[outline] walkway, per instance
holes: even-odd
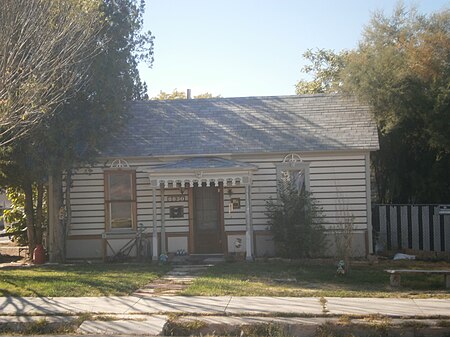
[[[137,290],[133,295],[138,296],[156,296],[175,295],[190,285],[201,273],[206,271],[208,268],[213,266],[213,264],[197,264],[195,265],[181,264],[179,265],[174,265],[173,269],[160,278]]]
[[[277,315],[281,313],[293,315],[324,315],[323,307],[318,298],[314,297],[239,297],[223,296],[215,297],[197,296],[193,297],[171,296],[150,297],[146,296],[130,296],[114,297],[57,297],[53,298],[25,297],[0,297],[0,313],[4,315],[8,314],[23,315],[71,315],[81,313],[128,314],[186,313],[200,315],[241,315],[245,314],[258,315]],[[380,314],[395,317],[415,317],[450,316],[450,299],[418,299],[396,298],[331,298],[326,298],[327,315],[363,315]]]

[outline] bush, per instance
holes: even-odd
[[[6,191],[7,198],[11,201],[11,208],[3,211],[3,217],[7,226],[5,226],[6,232],[11,234],[11,239],[15,242],[22,246],[28,244],[26,229],[27,228],[26,223],[24,207],[25,202],[25,198],[24,194],[17,189],[13,188],[8,188]]]
[[[278,182],[278,198],[267,201],[266,206],[266,214],[268,217],[276,249],[279,256],[290,258],[297,258],[319,256],[325,251],[325,239],[324,228],[322,224],[323,215],[321,209],[317,204],[310,192],[304,190],[298,191],[296,187],[290,182]]]

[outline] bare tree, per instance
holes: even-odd
[[[26,135],[45,119],[52,116],[61,105],[83,85],[91,57],[97,53],[102,45],[98,38],[102,23],[99,13],[82,2],[67,0],[0,0],[1,7],[0,14],[0,146],[8,144]]]

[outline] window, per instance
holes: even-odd
[[[282,184],[288,184],[292,186],[300,192],[309,191],[309,168],[308,164],[302,162],[300,163],[282,163],[277,165],[277,181]]]
[[[111,230],[126,229],[136,229],[136,204],[135,181],[135,172],[130,170],[118,170],[116,171],[109,171],[105,172],[105,205],[107,229]]]

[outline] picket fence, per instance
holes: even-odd
[[[411,249],[415,250],[437,252],[450,252],[450,205],[406,205],[378,204],[373,206],[372,213],[372,221],[374,233],[374,250],[377,252],[391,250]]]

